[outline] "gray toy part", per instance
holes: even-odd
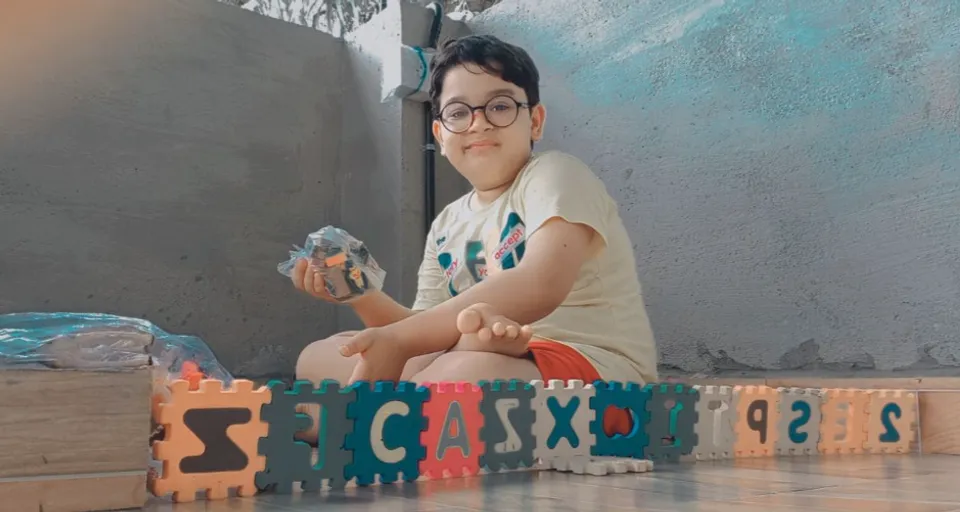
[[[730,386],[693,386],[699,393],[700,397],[696,407],[698,414],[698,420],[694,429],[697,436],[697,443],[693,450],[692,454],[696,460],[705,460],[734,458],[734,445],[736,441],[735,423],[737,418],[737,397]]]
[[[540,464],[540,469],[564,472],[571,472],[577,474],[587,474],[595,476],[604,476],[609,474],[642,473],[653,471],[654,463],[650,460],[610,457],[577,456],[575,457],[545,461]]]
[[[331,488],[345,487],[344,468],[353,462],[353,451],[343,449],[345,438],[353,429],[353,420],[347,417],[347,406],[355,400],[356,391],[352,389],[341,389],[338,382],[330,380],[322,383],[318,390],[309,382],[298,381],[290,392],[283,382],[275,381],[268,384],[272,392],[272,402],[262,406],[261,418],[269,425],[268,436],[259,440],[259,453],[266,456],[266,469],[255,476],[256,486],[261,489],[270,489],[279,494],[291,494],[294,482],[300,482],[303,491],[313,491],[322,489],[325,479]],[[312,447],[306,443],[295,439],[295,433],[309,427],[311,422],[308,416],[295,412],[299,404],[314,404],[320,406],[318,445],[318,460],[321,464],[320,469],[314,468]]]
[[[536,445],[533,429],[537,414],[533,407],[535,389],[530,385],[518,380],[508,381],[484,381],[480,384],[483,394],[479,408],[485,422],[479,433],[480,439],[485,443],[485,452],[479,458],[479,465],[493,472],[507,469],[532,468],[535,462],[534,452]],[[509,424],[504,426],[504,419]]]
[[[589,458],[591,448],[595,443],[595,436],[591,430],[590,425],[595,418],[595,413],[590,405],[590,398],[596,394],[592,384],[586,384],[578,380],[565,381],[561,380],[550,380],[546,384],[541,380],[530,381],[536,390],[534,409],[537,413],[533,429],[536,440],[535,457],[544,461],[554,459],[584,456]],[[555,398],[560,408],[565,409],[573,406],[570,401],[577,397],[578,401],[570,423],[578,439],[578,445],[574,448],[566,436],[560,437],[556,445],[551,448],[547,444],[557,425],[557,419],[551,410],[549,400]]]
[[[824,400],[822,391],[818,389],[794,388],[777,388],[781,396],[778,404],[779,410],[777,425],[778,434],[775,444],[775,450],[778,455],[810,455],[818,453],[818,445],[820,438],[820,426],[822,418],[822,407]],[[799,401],[807,402],[810,411],[806,423],[797,430],[807,434],[806,439],[801,443],[797,443],[790,439],[789,431],[791,423],[803,415],[803,411],[793,411],[794,404]]]
[[[679,461],[682,455],[690,455],[698,444],[698,436],[695,430],[699,415],[697,409],[700,397],[697,389],[681,384],[660,384],[651,386],[651,396],[647,403],[647,410],[650,414],[650,420],[646,428],[649,442],[644,451],[645,458],[652,460]],[[676,431],[671,431],[671,422],[675,425]]]

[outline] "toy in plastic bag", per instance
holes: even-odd
[[[278,265],[278,271],[289,278],[298,259],[307,258],[312,266],[318,269],[323,277],[327,292],[339,302],[348,302],[361,296],[368,292],[381,290],[386,274],[371,255],[364,244],[342,229],[330,225],[308,235],[304,248],[294,246],[295,250],[290,252],[290,259]]]

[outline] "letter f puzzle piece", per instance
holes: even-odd
[[[484,424],[484,418],[480,411],[480,405],[483,395],[481,388],[467,382],[422,383],[431,390],[430,399],[423,405],[423,414],[428,420],[427,429],[421,434],[421,441],[426,450],[426,456],[420,463],[420,473],[431,479],[437,479],[449,477],[459,477],[478,474],[480,469],[479,459],[484,450],[484,444],[480,437],[480,430]]]
[[[169,400],[154,405],[154,418],[157,423],[164,426],[164,439],[153,444],[153,457],[162,462],[162,476],[150,476],[149,489],[155,496],[164,496],[172,492],[174,502],[194,502],[198,490],[205,491],[206,499],[222,499],[227,497],[230,488],[236,488],[238,496],[251,496],[256,493],[255,476],[265,468],[265,458],[257,452],[258,439],[268,434],[268,425],[260,419],[261,407],[270,401],[271,391],[263,386],[255,391],[253,382],[246,380],[235,380],[229,389],[224,389],[222,383],[216,380],[201,380],[196,391],[190,391],[190,381],[178,380],[169,384]]]
[[[533,428],[536,441],[534,456],[544,462],[581,457],[589,457],[591,448],[595,443],[595,436],[589,428],[596,415],[590,406],[590,400],[596,394],[593,385],[577,380],[566,381],[555,379],[547,382],[537,380],[530,382],[536,391],[534,402],[534,409],[537,413]]]

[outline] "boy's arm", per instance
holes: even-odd
[[[413,315],[415,311],[405,307],[397,302],[384,292],[378,290],[373,292],[369,292],[358,299],[350,303],[354,312],[367,328],[381,327],[398,322]]]

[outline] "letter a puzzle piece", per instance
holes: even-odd
[[[591,449],[595,442],[595,437],[591,430],[590,426],[595,417],[594,411],[590,408],[590,399],[596,394],[592,384],[585,384],[579,380],[566,381],[555,379],[545,383],[539,379],[531,382],[536,391],[534,406],[536,413],[536,420],[533,427],[536,441],[534,456],[544,462],[575,457],[589,457]]]
[[[649,440],[646,429],[650,416],[646,406],[651,395],[650,386],[641,386],[636,383],[623,383],[615,381],[604,382],[599,380],[594,382],[595,396],[590,399],[591,407],[596,416],[591,424],[591,431],[595,436],[595,444],[591,450],[591,455],[633,458],[641,459]],[[605,414],[610,406],[629,410],[633,419],[633,427],[630,433],[624,436],[618,434],[611,437],[606,435],[603,427]]]
[[[823,399],[821,390],[817,389],[791,388],[777,388],[780,393],[779,418],[777,425],[778,434],[775,445],[777,455],[809,455],[816,454],[820,438],[821,412]]]
[[[298,380],[290,390],[283,381],[271,381],[268,385],[272,393],[272,402],[263,406],[261,417],[269,426],[267,437],[260,439],[258,452],[266,457],[266,469],[256,475],[256,484],[261,490],[269,489],[282,494],[292,493],[295,482],[299,482],[303,491],[320,490],[325,479],[332,488],[344,487],[344,468],[352,462],[352,452],[343,449],[345,438],[352,431],[353,421],[347,418],[347,406],[355,400],[355,391],[348,389],[344,391],[336,381],[326,380],[316,389],[312,383]],[[318,463],[313,463],[313,448],[308,444],[295,438],[298,431],[306,430],[313,424],[310,416],[296,411],[300,404],[319,406],[318,431]]]
[[[690,454],[698,443],[695,427],[698,422],[697,404],[700,398],[698,390],[683,384],[659,384],[650,386],[651,395],[647,405],[647,410],[650,414],[650,421],[645,429],[650,440],[645,451],[646,458],[653,460],[662,460],[679,461],[681,456]]]
[[[868,410],[871,392],[862,390],[848,389],[828,389],[825,393],[822,409],[821,436],[818,445],[818,451],[822,454],[859,454],[864,453],[864,445],[866,441]]]
[[[908,453],[912,451],[914,442],[916,438],[917,416],[917,396],[915,392],[903,391],[882,390],[872,393],[869,403],[867,436],[864,448],[871,453]]]
[[[737,420],[735,428],[737,439],[734,446],[735,457],[758,457],[773,456],[775,452],[777,433],[779,394],[776,389],[765,386],[736,386],[733,394],[738,395]]]
[[[693,456],[698,460],[728,459],[734,457],[734,447],[736,439],[735,427],[737,418],[737,397],[730,386],[693,386],[700,392],[700,399],[697,404],[698,418],[695,428],[697,436],[697,443],[693,451]]]
[[[196,500],[197,491],[205,491],[206,499],[222,499],[228,496],[229,489],[236,488],[238,496],[253,496],[256,492],[255,475],[265,467],[265,459],[257,453],[258,440],[268,433],[267,424],[260,419],[260,408],[270,400],[271,392],[265,387],[255,390],[253,382],[246,380],[235,380],[229,389],[224,389],[221,381],[207,379],[200,382],[197,390],[190,391],[190,382],[183,380],[172,381],[169,386],[169,400],[154,407],[155,422],[164,426],[164,439],[153,443],[153,455],[163,466],[161,477],[151,476],[148,486],[155,496],[164,496],[171,493],[174,502],[188,502]],[[207,430],[204,426],[221,426],[221,431]],[[233,457],[236,452],[242,452],[242,457]],[[229,463],[240,459],[239,466]]]
[[[389,484],[398,481],[398,474],[402,474],[405,481],[415,481],[419,476],[419,465],[427,453],[420,441],[422,433],[427,427],[427,420],[423,415],[423,404],[429,398],[430,390],[409,382],[380,381],[373,384],[366,382],[357,382],[349,388],[356,391],[356,400],[348,405],[347,417],[355,421],[353,432],[347,436],[345,448],[353,451],[353,463],[346,466],[344,475],[346,479],[356,478],[359,485],[372,485],[379,474],[380,483]]]
[[[480,458],[480,466],[494,472],[506,469],[532,468],[535,463],[534,450],[537,443],[532,430],[536,419],[536,411],[532,408],[535,391],[531,385],[515,379],[508,382],[503,380],[489,381],[482,381],[480,385],[484,393],[479,406],[484,419],[484,425],[480,431],[480,437],[486,447]]]
[[[480,411],[480,402],[483,396],[482,389],[468,382],[424,383],[431,391],[430,399],[423,406],[423,414],[428,420],[427,429],[421,434],[421,441],[426,450],[426,456],[420,463],[420,473],[431,479],[477,475],[480,469],[479,459],[484,450],[484,444],[480,437],[480,430],[484,424],[484,419]]]

